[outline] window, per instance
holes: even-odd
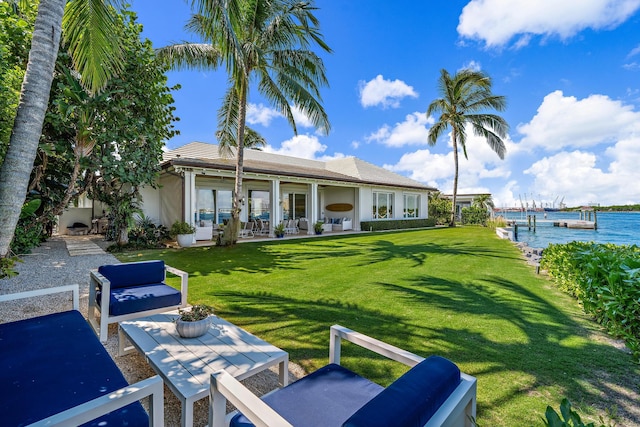
[[[393,218],[393,193],[373,192],[373,219],[388,219]]]
[[[249,218],[253,219],[260,218],[261,220],[268,221],[270,218],[270,195],[269,191],[249,190]]]
[[[233,191],[229,190],[216,190],[217,215],[218,213],[217,223],[219,224],[226,223],[231,217],[232,206],[233,200]]]
[[[403,218],[418,218],[419,212],[418,208],[419,204],[419,196],[415,194],[404,194],[404,209]]]
[[[284,219],[293,219],[297,218],[306,217],[306,194],[302,193],[284,193],[283,198],[283,209]]]

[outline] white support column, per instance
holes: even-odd
[[[281,222],[282,218],[282,209],[280,189],[280,181],[277,179],[271,181],[271,195],[272,205],[269,229],[269,236],[274,238],[273,228]]]
[[[195,225],[196,199],[195,173],[191,171],[185,171],[184,174],[184,221],[192,225]],[[194,235],[194,244],[195,242],[195,233]]]
[[[309,186],[309,191],[311,199],[311,203],[310,210],[311,215],[308,218],[309,222],[308,227],[308,234],[315,234],[314,228],[314,224],[318,221],[319,210],[318,189],[318,183],[310,183]]]

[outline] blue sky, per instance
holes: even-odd
[[[549,206],[562,200],[571,207],[596,201],[602,205],[640,203],[640,0],[450,0],[446,1],[316,0],[321,30],[333,53],[322,54],[331,86],[322,90],[323,103],[333,127],[329,135],[320,135],[301,117],[297,120],[299,131],[296,137],[286,121],[254,90],[250,93],[248,123],[268,140],[268,151],[318,160],[352,155],[447,192],[452,191],[453,161],[448,134],[433,147],[427,146],[427,133],[436,118],[425,116],[428,105],[438,97],[437,80],[443,68],[453,73],[465,67],[483,70],[493,78],[493,93],[507,97],[507,110],[501,114],[510,123],[506,160],[500,160],[483,141],[470,134],[467,143],[469,161],[461,157],[458,193],[492,192],[496,206],[519,206],[521,200]],[[216,116],[227,82],[225,71],[169,72],[169,84],[181,83],[182,89],[174,93],[179,135],[166,143],[170,149],[195,141],[215,143]],[[132,6],[144,28],[143,34],[157,47],[193,38],[182,29],[190,13],[187,3],[176,0],[134,0]]]

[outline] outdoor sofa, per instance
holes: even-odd
[[[97,271],[90,271],[88,319],[98,334],[101,342],[106,342],[108,335],[108,324],[129,320],[185,307],[187,303],[188,281],[188,273],[169,266],[160,260],[153,260],[100,266]],[[165,284],[166,271],[181,277],[181,289],[177,290]]]
[[[339,427],[474,426],[476,413],[476,378],[460,372],[457,366],[443,357],[432,356],[427,359],[335,324],[330,331],[330,364],[287,386],[259,398],[226,372],[221,370],[211,375],[210,400],[211,404],[209,426],[218,427],[229,425],[233,427],[263,426],[274,427],[304,426],[309,427]],[[413,368],[385,388],[364,378],[340,365],[341,343],[343,339]],[[227,399],[239,410],[226,416],[225,409]]]
[[[325,224],[331,224],[332,228],[332,231],[345,231],[353,229],[353,225],[352,219],[347,217],[338,218],[334,218],[327,217],[325,220]]]
[[[4,302],[33,297],[42,297],[59,292],[73,292],[73,310],[66,311],[0,324],[0,382],[3,388],[0,403],[0,424],[7,426],[100,426],[117,427],[164,426],[162,378],[155,376],[138,382],[130,386],[79,310],[79,289],[77,284],[59,287],[0,296],[0,302]],[[149,398],[149,415],[138,400]]]

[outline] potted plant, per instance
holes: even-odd
[[[213,308],[206,305],[195,305],[189,310],[178,309],[179,316],[176,320],[176,330],[181,337],[188,338],[198,337],[206,333],[210,326],[211,321],[209,316],[213,314]]]
[[[192,245],[195,231],[195,227],[191,225],[184,221],[175,221],[170,230],[170,235],[176,238],[178,243],[182,247],[188,247]]]
[[[323,227],[324,223],[320,221],[317,221],[314,225],[314,230],[316,235],[321,235],[323,231]]]
[[[274,233],[277,238],[281,238],[284,237],[285,233],[285,226],[282,222],[280,223],[274,227]]]

